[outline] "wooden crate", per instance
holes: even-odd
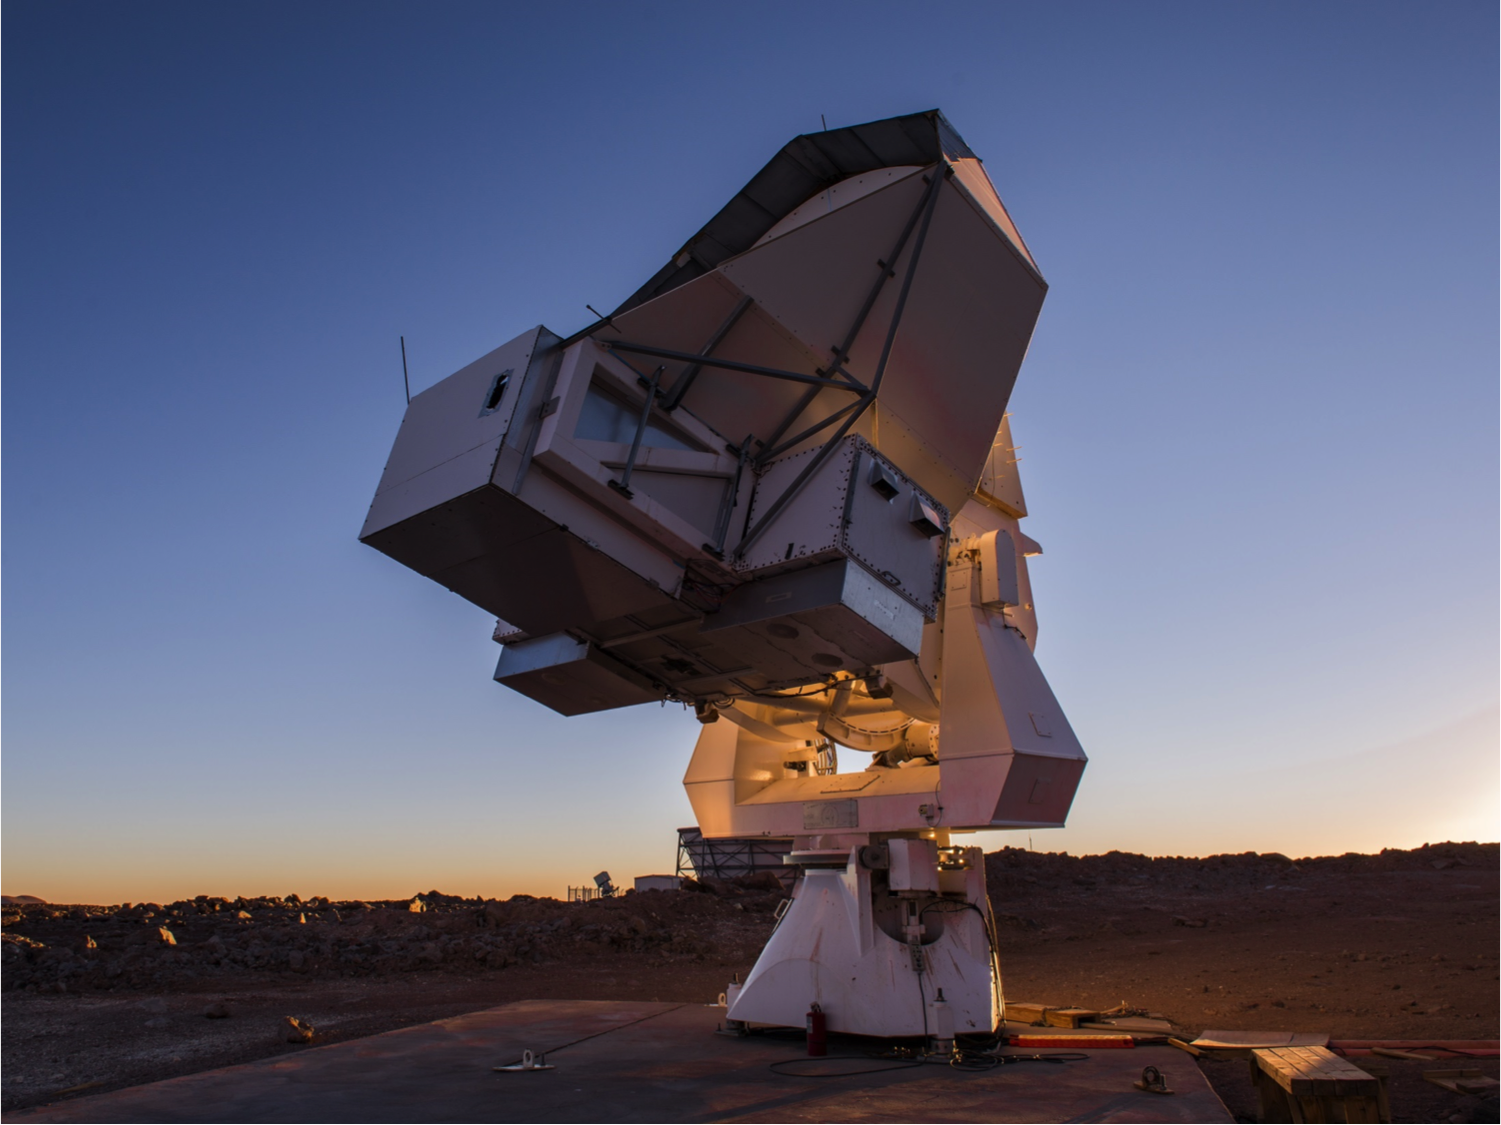
[[[1259,1122],[1359,1122],[1382,1123],[1392,1121],[1384,1080],[1361,1069],[1323,1047],[1290,1047],[1252,1050],[1250,1064],[1251,1077],[1259,1096]]]

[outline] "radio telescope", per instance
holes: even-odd
[[[1026,560],[1042,551],[1020,528],[1027,513],[1005,409],[1048,287],[980,162],[938,110],[794,138],[645,284],[611,313],[566,339],[539,325],[411,398],[360,539],[498,617],[496,681],[569,716],[667,699],[691,705],[702,726],[683,781],[704,837],[792,837],[791,860],[802,872],[790,906],[728,1010],[732,1020],[796,1026],[817,1002],[831,1030],[883,1036],[994,1030],[1000,1017],[999,974],[981,849],[960,842],[974,830],[1062,826],[1087,759],[1032,654],[1038,633]]]

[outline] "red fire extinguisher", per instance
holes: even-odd
[[[807,1038],[807,1051],[809,1056],[827,1056],[827,1040],[826,1017],[819,1004],[814,1002],[806,1016]]]

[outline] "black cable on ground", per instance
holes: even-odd
[[[554,1054],[571,1047],[587,1041],[658,1017],[680,1009],[688,1005],[678,1004],[664,1011],[650,1014],[579,1038],[557,1047],[550,1048],[545,1051],[533,1053],[536,1060],[544,1060],[550,1054]],[[518,1065],[523,1061],[522,1057],[517,1057],[513,1062],[501,1065]]]
[[[929,1065],[946,1065],[953,1069],[969,1072],[982,1072],[1013,1064],[1029,1062],[1061,1064],[1088,1060],[1089,1056],[1081,1052],[1064,1052],[1024,1055],[998,1055],[985,1050],[961,1049],[949,1054],[933,1053],[910,1047],[893,1047],[883,1052],[854,1055],[785,1059],[768,1064],[772,1071],[783,1076],[805,1078],[835,1078],[914,1068]],[[847,1062],[882,1062],[888,1065],[812,1073],[784,1068],[814,1066],[840,1061]]]
[[[906,1069],[923,1066],[924,1060],[879,1059],[868,1056],[827,1056],[815,1058],[799,1058],[777,1061],[769,1064],[769,1069],[782,1076],[814,1079],[825,1078],[838,1078]],[[844,1061],[863,1062],[884,1061],[886,1065],[819,1073],[809,1073],[784,1069],[785,1067],[814,1065]]]
[[[1058,1052],[1060,1053],[1025,1055],[1002,1055],[994,1056],[1004,1064],[1027,1062],[1036,1062],[1060,1064],[1075,1062],[1086,1061],[1091,1057],[1087,1054],[1082,1052]]]

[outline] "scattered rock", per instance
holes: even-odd
[[[407,910],[412,913],[423,913],[426,909],[426,904],[420,897],[415,897],[408,905]]]
[[[252,921],[252,915],[247,911],[243,910],[238,910],[235,916],[238,921]]]
[[[158,927],[156,931],[156,935],[159,942],[163,944],[176,946],[176,938],[171,931],[164,927]]]
[[[283,1024],[284,1040],[290,1043],[312,1043],[316,1030],[309,1024],[302,1021],[295,1017],[288,1016],[284,1019]]]
[[[222,1019],[229,1018],[231,1013],[227,1005],[222,1002],[212,1002],[204,1010],[203,1015],[209,1019]]]
[[[1183,927],[1194,928],[1205,928],[1208,924],[1207,920],[1182,916],[1174,916],[1172,920],[1174,925]]]

